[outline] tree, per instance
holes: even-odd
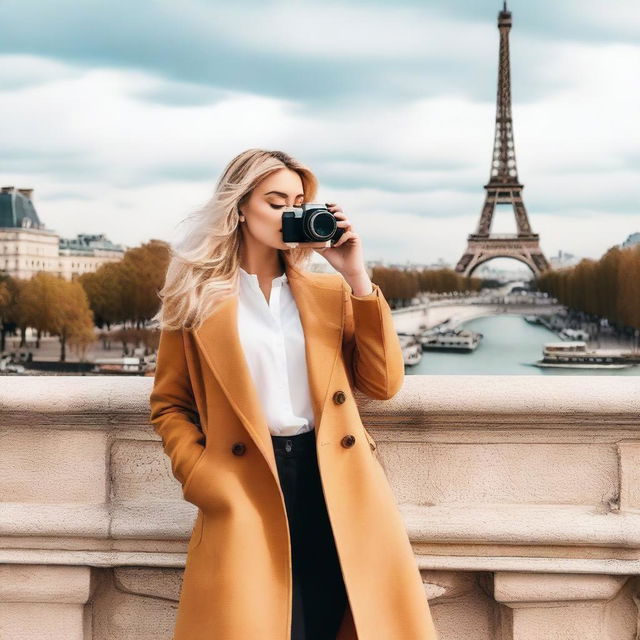
[[[87,295],[79,282],[66,280],[45,272],[40,272],[24,283],[20,292],[18,304],[20,321],[23,328],[29,325],[38,331],[38,347],[40,333],[44,331],[59,336],[61,344],[60,362],[65,362],[67,341],[84,353],[88,344],[94,342],[93,327],[93,314],[90,309]]]

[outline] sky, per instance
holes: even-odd
[[[310,167],[321,182],[315,202],[338,202],[362,239],[365,259],[395,263],[457,263],[477,225],[489,176],[494,133],[498,52],[497,15],[503,2],[483,0],[447,0],[235,2],[141,0],[130,2],[4,0],[0,5],[0,136],[0,176],[2,185],[34,189],[33,199],[41,221],[64,237],[97,232],[128,248],[156,238],[172,242],[181,231],[180,222],[209,199],[222,169],[235,155],[248,148],[282,149]],[[635,0],[510,0],[513,24],[510,36],[513,126],[518,173],[530,222],[548,259],[561,251],[596,259],[640,227],[640,5]],[[492,232],[515,232],[515,220],[511,208],[498,207]],[[505,259],[505,267],[516,268],[519,263]]]

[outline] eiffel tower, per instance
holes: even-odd
[[[498,15],[498,27],[500,35],[499,66],[496,118],[493,156],[489,182],[484,187],[486,194],[479,222],[475,232],[468,235],[467,248],[455,267],[455,271],[468,276],[481,264],[496,257],[509,257],[524,262],[533,272],[535,277],[551,267],[539,246],[539,235],[532,232],[522,197],[523,184],[518,182],[512,124],[509,43],[509,33],[512,24],[511,15],[504,0],[503,8]],[[517,226],[517,234],[490,234],[496,204],[512,204]]]

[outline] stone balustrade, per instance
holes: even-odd
[[[407,376],[402,391],[387,403],[357,395],[364,424],[378,444],[376,451],[388,477],[405,521],[441,640],[636,640],[640,635],[640,377],[630,376]],[[5,640],[170,640],[189,537],[197,509],[184,501],[159,439],[148,422],[148,399],[153,380],[148,377],[0,376],[0,639]]]

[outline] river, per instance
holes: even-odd
[[[466,353],[429,351],[425,350],[418,365],[405,367],[406,374],[457,374],[572,375],[640,375],[640,365],[624,369],[593,369],[539,368],[531,364],[542,357],[542,350],[544,342],[561,342],[560,338],[543,326],[530,324],[520,315],[499,314],[470,319],[459,326],[484,334],[481,342],[475,351]]]

